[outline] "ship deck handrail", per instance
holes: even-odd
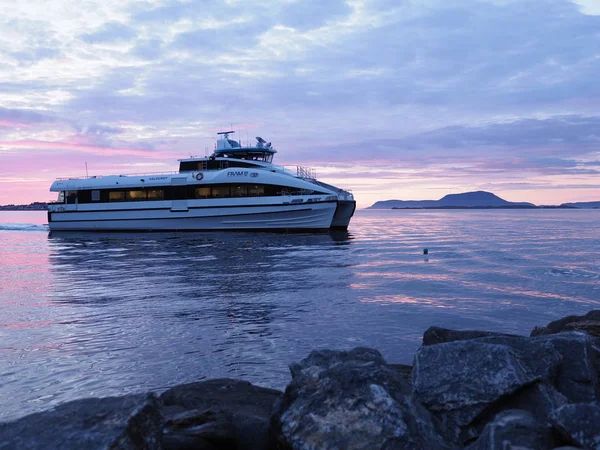
[[[118,176],[122,177],[135,176],[140,176],[163,175],[169,175],[181,173],[178,171],[168,171],[166,172],[162,171],[160,172],[156,172],[134,173],[123,174],[115,175],[117,174],[107,175],[80,176],[78,177],[66,177],[56,178],[57,181],[77,180],[96,179],[111,176]]]
[[[329,196],[331,194],[317,194],[313,193],[313,191],[306,189],[302,190],[286,190],[279,193],[278,195],[283,196],[296,196],[315,195],[325,195]]]

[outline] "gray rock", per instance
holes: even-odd
[[[549,342],[522,343],[520,350],[510,346],[484,342],[481,338],[476,340],[458,341],[422,347],[417,351],[413,372],[413,383],[416,398],[431,410],[437,412],[452,413],[452,422],[461,427],[467,425],[494,402],[504,396],[512,394],[523,387],[552,377],[560,360],[560,356]]]
[[[527,413],[536,420],[539,424],[547,424],[549,414],[554,410],[568,403],[566,398],[551,385],[544,382],[537,382],[526,386],[518,390],[514,394],[502,397],[491,405],[476,418],[470,425],[463,427],[460,433],[461,441],[465,443],[477,438],[481,433],[486,424],[494,420],[497,415],[506,410],[521,410]]]
[[[242,450],[266,449],[268,445],[270,413],[276,400],[283,394],[279,391],[255,386],[248,382],[230,379],[218,379],[176,386],[166,391],[160,397],[165,418],[165,446],[172,448],[211,448],[210,445],[214,445],[218,448],[238,448]]]
[[[503,336],[495,335],[476,339],[477,342],[499,345],[504,345],[511,348],[516,351],[519,356],[521,362],[530,371],[534,373],[544,373],[543,379],[552,382],[558,370],[559,365],[562,360],[562,356],[552,344],[552,342],[546,339],[533,339],[522,336]]]
[[[436,431],[433,417],[425,408],[412,400],[409,386],[399,373],[387,365],[379,352],[371,349],[358,348],[348,352],[314,351],[303,361],[290,367],[293,379],[275,408],[272,417],[273,446],[277,448],[302,450],[351,448],[356,449],[446,449],[450,447]]]
[[[559,333],[565,331],[585,331],[594,336],[600,336],[597,331],[600,331],[600,310],[593,310],[582,316],[568,316],[552,322],[544,327],[535,327],[531,334],[533,336],[545,335]]]
[[[517,337],[514,335],[484,331],[468,330],[455,330],[432,326],[426,330],[423,336],[423,345],[433,345],[441,343],[452,342],[462,340],[467,340],[484,337],[493,336],[502,336]]]
[[[159,404],[155,396],[142,394],[117,397],[82,399],[63,404],[48,411],[29,415],[13,422],[0,424],[0,449],[62,449],[83,449],[87,450],[104,449],[118,450],[149,449],[161,449],[162,420]]]
[[[408,365],[400,364],[393,364],[389,363],[388,366],[394,370],[410,385],[412,391],[412,366]]]
[[[501,337],[489,337],[478,339],[478,341],[496,344],[507,345],[521,352],[529,364],[535,362],[535,357],[530,351],[540,345],[550,345],[561,355],[561,361],[557,368],[555,379],[551,381],[556,385],[557,390],[563,394],[571,402],[589,402],[598,399],[599,388],[597,368],[597,356],[594,346],[594,338],[583,332],[563,332],[558,334],[542,335],[534,338],[516,337],[511,338]]]
[[[490,422],[485,427],[480,437],[474,443],[467,447],[468,450],[505,450],[509,449],[530,450],[545,450],[553,447],[553,441],[550,428],[539,423],[535,418],[525,411],[519,410],[506,410],[499,414]]]
[[[573,322],[565,325],[565,331],[579,331],[584,332],[596,338],[600,337],[600,320],[581,320],[583,321]]]
[[[572,403],[589,402],[599,399],[599,385],[598,374],[596,370],[596,355],[594,349],[594,340],[590,335],[580,332],[566,332],[537,338],[551,343],[561,355],[562,359],[557,372],[555,384],[558,390]]]
[[[226,450],[234,450],[238,448],[238,440],[237,431],[230,416],[224,412],[208,410],[204,411],[194,410],[186,410],[186,411],[170,415],[165,421],[163,441],[165,449],[170,450],[198,449],[207,450],[217,449]]]
[[[551,423],[558,431],[561,435],[571,443],[582,448],[600,450],[600,404],[596,403],[588,404],[580,403],[566,405],[552,412],[549,418]]]

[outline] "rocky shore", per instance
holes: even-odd
[[[176,386],[158,395],[152,393],[117,397],[84,399],[66,403],[48,411],[34,414],[0,425],[0,449],[240,449],[470,449],[600,449],[600,309],[583,316],[571,316],[534,329],[529,337],[479,331],[462,331],[431,327],[424,334],[422,347],[416,353],[412,367],[387,363],[377,350],[362,347],[347,351],[318,350],[290,367],[292,378],[284,392],[258,387],[246,382],[228,379],[214,380]]]

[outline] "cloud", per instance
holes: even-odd
[[[596,0],[573,0],[573,2],[580,7],[580,11],[585,14],[592,15],[600,15],[600,3]]]
[[[85,126],[80,129],[81,135],[93,136],[121,134],[125,130],[116,127],[104,125],[95,124],[93,125]]]
[[[189,51],[193,54],[199,54],[204,58],[231,53],[235,58],[235,52],[239,51],[257,43],[260,35],[266,30],[260,23],[254,22],[238,24],[233,23],[229,26],[220,27],[215,29],[211,28],[199,29],[187,32],[180,33],[169,47],[170,50],[184,50]]]
[[[283,25],[295,28],[301,30],[307,30],[320,27],[330,22],[349,16],[352,10],[350,6],[343,0],[333,0],[325,2],[318,0],[296,0],[296,1],[285,3],[278,15],[279,22]]]
[[[62,54],[61,49],[41,46],[39,47],[32,47],[24,51],[18,51],[11,53],[12,57],[19,61],[20,64],[31,63],[47,59],[59,58]]]
[[[460,148],[478,146],[503,146],[507,147],[544,146],[553,147],[559,145],[568,147],[576,152],[580,149],[588,150],[600,145],[600,117],[586,117],[574,115],[559,116],[543,119],[520,119],[508,122],[490,123],[479,126],[457,125],[430,131],[411,138],[411,147],[436,146],[447,148]]]
[[[73,138],[69,140],[55,141],[25,140],[13,141],[0,141],[0,149],[5,148],[13,150],[18,149],[48,150],[69,151],[78,151],[83,153],[87,153],[107,155],[119,155],[142,156],[148,158],[164,158],[165,155],[150,151],[141,144],[129,147],[97,145],[88,142],[84,139]]]
[[[131,53],[134,56],[142,59],[149,60],[160,58],[163,53],[164,49],[164,41],[159,38],[152,38],[148,39],[144,39],[137,42]]]
[[[137,35],[136,31],[130,27],[120,22],[110,22],[105,24],[94,32],[83,34],[80,38],[90,44],[104,43],[118,41],[126,41],[132,39]]]
[[[33,124],[48,123],[57,122],[56,118],[50,115],[30,110],[22,109],[12,109],[0,107],[0,121],[6,126],[11,124],[15,126]]]
[[[600,69],[600,16],[592,14],[589,1],[549,0],[474,0],[405,2],[366,0],[319,2],[315,0],[274,2],[266,0],[230,1],[204,0],[108,0],[90,3],[84,10],[75,0],[58,0],[51,9],[33,1],[7,4],[0,21],[0,123],[1,157],[34,149],[81,153],[87,158],[112,152],[125,163],[144,163],[146,158],[204,153],[218,127],[252,123],[247,132],[269,138],[279,150],[276,162],[338,167],[365,192],[410,188],[410,178],[427,180],[429,190],[467,183],[513,183],[531,177],[535,185],[564,184],[563,176],[578,177],[577,185],[591,184],[598,171],[600,122],[597,111],[600,89],[596,79]],[[377,176],[389,181],[397,177],[400,184],[376,185]],[[367,168],[377,170],[369,178],[360,178]],[[343,181],[344,174],[330,173],[335,178]]]

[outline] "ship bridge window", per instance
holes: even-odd
[[[66,203],[69,204],[73,204],[77,203],[77,191],[67,191],[66,199]]]
[[[56,203],[65,203],[65,191],[60,191],[58,194]]]
[[[180,161],[180,166],[179,170],[180,172],[201,170],[201,167],[202,163],[197,161],[182,161],[181,163]]]
[[[101,198],[100,194],[100,190],[92,190],[91,193],[91,201],[94,202],[99,202]]]
[[[213,159],[211,159],[207,161],[207,170],[218,170],[223,169],[228,167],[229,163],[228,161],[220,161]]]

